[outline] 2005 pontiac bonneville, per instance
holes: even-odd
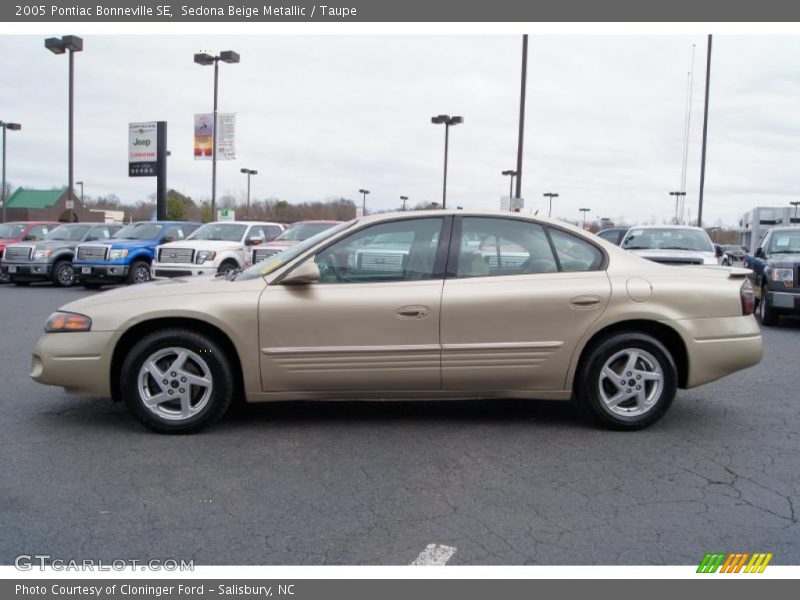
[[[243,396],[250,402],[278,400],[472,398],[576,399],[602,424],[619,429],[640,429],[663,417],[679,389],[695,387],[760,362],[763,351],[761,333],[752,314],[755,300],[744,269],[717,267],[671,267],[647,261],[573,227],[554,221],[497,213],[430,211],[371,216],[338,225],[230,278],[160,281],[95,295],[70,303],[51,316],[33,352],[32,377],[40,383],[63,386],[68,392],[122,399],[141,422],[159,432],[192,432],[219,420],[234,397]]]

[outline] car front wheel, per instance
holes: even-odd
[[[232,399],[234,378],[232,367],[222,348],[213,338],[190,330],[177,328],[162,330],[149,334],[133,345],[121,366],[120,387],[123,400],[139,421],[152,430],[162,433],[192,433],[214,423],[224,415]]]
[[[145,283],[151,280],[151,276],[150,265],[144,261],[136,261],[131,265],[127,279],[127,283],[128,285]]]
[[[590,350],[577,375],[575,390],[577,400],[597,422],[606,427],[621,430],[632,430],[644,428],[656,422],[665,414],[675,397],[677,390],[677,371],[674,360],[665,346],[652,336],[637,332],[621,332],[604,339]]]
[[[778,318],[777,311],[769,305],[768,298],[768,292],[766,287],[762,287],[761,296],[759,303],[759,318],[763,326],[774,326],[777,322]]]
[[[54,285],[58,287],[72,287],[75,281],[75,277],[72,264],[69,261],[63,260],[56,263],[53,267],[51,274],[51,280]]]

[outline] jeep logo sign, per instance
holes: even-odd
[[[157,122],[147,122],[143,123],[129,123],[129,146],[128,150],[129,176],[133,177],[157,175]]]

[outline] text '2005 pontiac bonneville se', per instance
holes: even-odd
[[[472,398],[575,399],[601,424],[618,429],[638,429],[654,423],[666,413],[679,388],[692,388],[759,363],[763,352],[761,333],[753,316],[754,296],[746,270],[712,266],[672,267],[651,262],[558,221],[516,215],[462,211],[422,211],[370,216],[337,225],[227,279],[178,278],[93,295],[67,304],[50,317],[32,355],[32,378],[41,383],[62,386],[70,393],[121,399],[145,426],[160,432],[193,432],[220,419],[235,396],[250,401],[338,399],[465,399]]]

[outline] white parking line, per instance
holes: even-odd
[[[425,548],[411,564],[414,565],[436,565],[440,566],[445,565],[456,551],[455,547],[437,544],[428,544]]]

